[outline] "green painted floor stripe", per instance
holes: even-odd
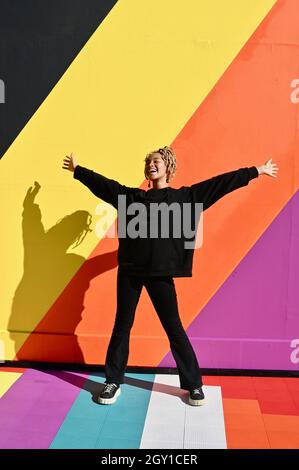
[[[93,396],[99,390],[98,383],[104,383],[105,379],[103,373],[90,375],[86,381],[84,388],[80,393],[66,417],[63,423],[49,448],[55,449],[70,448],[97,449],[128,448],[139,448],[143,431],[155,375],[151,374],[126,374],[126,383],[121,385],[121,394],[115,404],[111,405],[100,405],[94,402]]]

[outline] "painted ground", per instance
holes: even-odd
[[[15,369],[2,367],[0,373],[0,449],[26,448],[31,449],[135,449],[141,448],[178,449],[229,448],[238,449],[261,448],[299,448],[299,378],[244,377],[228,376],[203,376],[204,390],[207,398],[206,404],[200,407],[193,407],[187,404],[187,391],[180,389],[177,375],[127,373],[120,397],[115,404],[110,406],[97,404],[96,399],[105,379],[103,373],[94,373],[29,369]]]

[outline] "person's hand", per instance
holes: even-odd
[[[61,168],[74,172],[75,169],[77,165],[77,163],[74,157],[73,153],[71,153],[70,156],[66,156],[63,161],[63,167]]]
[[[276,178],[278,169],[279,169],[275,163],[272,163],[272,158],[271,158],[263,165],[259,167],[257,167],[259,174],[265,174]]]

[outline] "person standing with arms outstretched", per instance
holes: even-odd
[[[177,366],[181,388],[187,390],[189,404],[197,406],[204,403],[205,397],[202,387],[203,383],[200,369],[196,355],[182,324],[179,314],[174,277],[191,277],[194,248],[186,248],[186,235],[174,236],[174,231],[178,230],[178,224],[173,223],[167,237],[161,237],[161,218],[153,224],[152,208],[157,206],[169,209],[171,207],[181,208],[189,204],[192,221],[198,223],[195,213],[195,206],[200,204],[203,211],[230,192],[247,185],[253,179],[263,175],[276,177],[278,169],[276,164],[272,163],[272,158],[262,165],[240,168],[191,185],[175,189],[169,186],[169,182],[174,176],[177,168],[175,151],[170,147],[166,146],[146,154],[144,173],[150,189],[146,190],[126,186],[82,166],[78,165],[73,153],[63,159],[63,168],[73,172],[73,177],[89,188],[94,195],[110,204],[118,210],[118,232],[119,238],[117,284],[117,308],[115,321],[105,360],[105,385],[97,400],[102,404],[114,404],[120,394],[128,359],[130,332],[133,325],[136,309],[143,286],[145,286],[169,340],[171,350]],[[123,216],[132,213],[133,208],[143,214],[142,228],[160,229],[158,236],[152,236],[146,232],[146,236],[130,236],[133,220]],[[172,221],[176,217],[172,211]]]

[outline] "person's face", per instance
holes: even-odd
[[[152,181],[165,178],[165,181],[167,176],[166,170],[166,166],[163,159],[162,158],[160,153],[154,153],[154,154],[150,156],[147,160],[145,164],[145,169],[147,177]]]

